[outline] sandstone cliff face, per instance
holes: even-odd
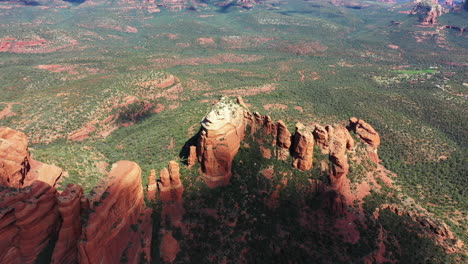
[[[11,129],[7,127],[0,127],[0,184],[6,186],[18,188],[22,186],[26,177],[26,176],[30,169],[30,157],[28,149],[28,140],[25,134]]]
[[[69,184],[66,190],[61,193],[58,197],[58,210],[60,213],[62,220],[62,224],[57,242],[53,252],[52,263],[73,263],[77,261],[78,257],[78,250],[77,246],[81,235],[81,227],[80,216],[83,211],[81,207],[81,200],[83,197],[83,190],[80,185]]]
[[[52,236],[56,234],[60,226],[60,219],[57,201],[57,193],[55,189],[48,184],[40,181],[35,181],[28,187],[21,189],[13,189],[1,187],[0,192],[0,260],[4,263],[35,263],[36,258],[48,244]]]
[[[49,183],[51,186],[55,186],[56,184],[62,176],[62,169],[55,166],[42,163],[32,159],[28,150],[28,137],[23,133],[19,132],[7,127],[0,127],[0,185],[18,188],[30,185],[36,180],[38,180]]]
[[[88,218],[83,226],[81,238],[79,245],[79,263],[118,263],[124,260],[128,263],[140,263],[142,254],[148,259],[150,255],[151,233],[151,209],[146,209],[144,203],[143,190],[141,184],[141,169],[136,163],[128,161],[120,161],[113,165],[107,180],[103,185],[96,189],[96,195],[90,199],[90,205]]]
[[[292,151],[293,155],[293,167],[297,168],[302,171],[311,170],[313,163],[314,141],[314,137],[312,133],[312,127],[307,127],[300,123],[297,123],[296,126]]]
[[[202,122],[202,127],[201,135],[198,142],[197,149],[197,155],[203,171],[205,175],[207,185],[211,187],[223,186],[228,184],[232,175],[231,169],[233,160],[239,149],[241,140],[244,138],[245,125],[244,118],[244,109],[227,98],[223,97],[204,118]]]

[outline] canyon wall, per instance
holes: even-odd
[[[2,126],[0,132],[0,215],[0,260],[4,263],[34,263],[38,261],[57,263],[118,263],[122,261],[129,263],[139,263],[150,260],[150,252],[152,232],[151,214],[153,210],[146,208],[141,180],[141,169],[135,162],[121,161],[113,165],[105,180],[94,190],[94,194],[91,198],[84,197],[82,187],[70,183],[62,193],[57,191],[56,185],[62,174],[61,168],[33,160],[29,154],[27,138],[24,134]]]

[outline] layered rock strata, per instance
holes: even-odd
[[[57,200],[58,204],[58,210],[62,219],[62,223],[56,245],[53,252],[52,263],[73,263],[77,261],[78,257],[78,250],[77,245],[81,235],[81,228],[80,215],[82,214],[83,208],[81,208],[81,200],[84,199],[83,194],[83,190],[81,186],[73,184],[69,184],[66,189],[59,195]]]
[[[39,181],[35,181],[30,186],[20,189],[15,189],[0,187],[0,260],[4,263],[35,263],[38,256],[48,245],[52,237],[56,236],[60,226],[60,222],[59,207],[57,203],[57,191],[47,183]]]
[[[113,165],[106,182],[101,186],[96,189],[96,195],[90,199],[88,215],[82,229],[81,239],[78,246],[79,250],[79,263],[118,263],[124,260],[128,263],[139,263],[144,260],[139,258],[143,255],[147,262],[150,256],[151,234],[151,209],[145,208],[144,197],[141,182],[141,169],[136,163],[128,161],[119,161]]]

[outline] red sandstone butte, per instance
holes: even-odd
[[[244,112],[243,108],[238,104],[223,96],[213,107],[211,111],[205,117],[202,122],[202,127],[201,135],[198,142],[197,149],[197,155],[208,186],[212,188],[229,184],[232,174],[231,170],[232,162],[240,147],[240,143],[244,136],[245,127]]]
[[[293,158],[293,167],[300,169],[298,170],[306,171],[311,169],[313,164],[314,141],[314,137],[312,133],[312,127],[307,127],[300,123],[296,123],[296,129],[295,134],[293,140],[293,146],[292,150]]]
[[[90,201],[89,215],[83,226],[81,238],[78,246],[80,263],[119,263],[123,258],[128,263],[139,263],[143,261],[149,261],[150,256],[151,234],[151,209],[145,209],[143,190],[141,183],[141,169],[136,163],[129,161],[119,161],[113,165],[106,181],[99,189],[96,189],[96,195]]]
[[[59,236],[53,252],[52,263],[56,264],[67,263],[73,263],[77,261],[78,257],[78,249],[77,245],[81,235],[81,224],[80,219],[81,211],[81,200],[83,196],[83,190],[80,185],[69,184],[65,190],[58,197],[58,209],[62,218],[62,224],[59,232]]]
[[[58,231],[60,224],[60,218],[57,203],[57,193],[55,189],[45,182],[35,181],[30,186],[20,189],[4,187],[0,188],[0,260],[4,263],[35,263],[37,257],[48,244],[50,240]]]
[[[353,150],[354,146],[354,141],[347,129],[341,126],[334,126],[336,127],[327,126],[326,129],[328,133],[329,137],[329,149],[330,147],[329,159],[331,163],[331,168],[330,177],[333,184],[337,184],[340,182],[340,178],[345,177],[349,171],[349,167],[348,160],[346,154],[346,150]]]

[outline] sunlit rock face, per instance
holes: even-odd
[[[136,163],[129,161],[119,161],[113,165],[106,180],[99,186],[95,190],[95,195],[89,199],[89,207],[87,219],[83,225],[82,230],[81,238],[78,246],[80,263],[120,263],[122,259],[127,260],[127,263],[140,263],[145,261],[149,261],[152,229],[151,222],[151,216],[152,210],[145,207],[145,203],[141,181],[141,169]]]
[[[53,165],[46,164],[32,159],[28,149],[28,137],[23,133],[7,127],[0,127],[0,185],[11,187],[19,188],[31,185],[35,180],[39,180],[55,186],[57,182],[62,176],[62,169],[59,168]]]
[[[367,146],[370,159],[375,163],[379,163],[379,158],[377,152],[379,146],[381,141],[379,133],[369,124],[363,120],[352,117],[350,119],[349,128],[352,130],[365,142]]]
[[[223,96],[212,108],[210,112],[206,115],[202,121],[202,129],[197,148],[197,155],[208,186],[213,187],[227,185],[232,175],[231,169],[233,160],[239,149],[241,141],[244,137],[245,128],[244,109],[238,104]]]

